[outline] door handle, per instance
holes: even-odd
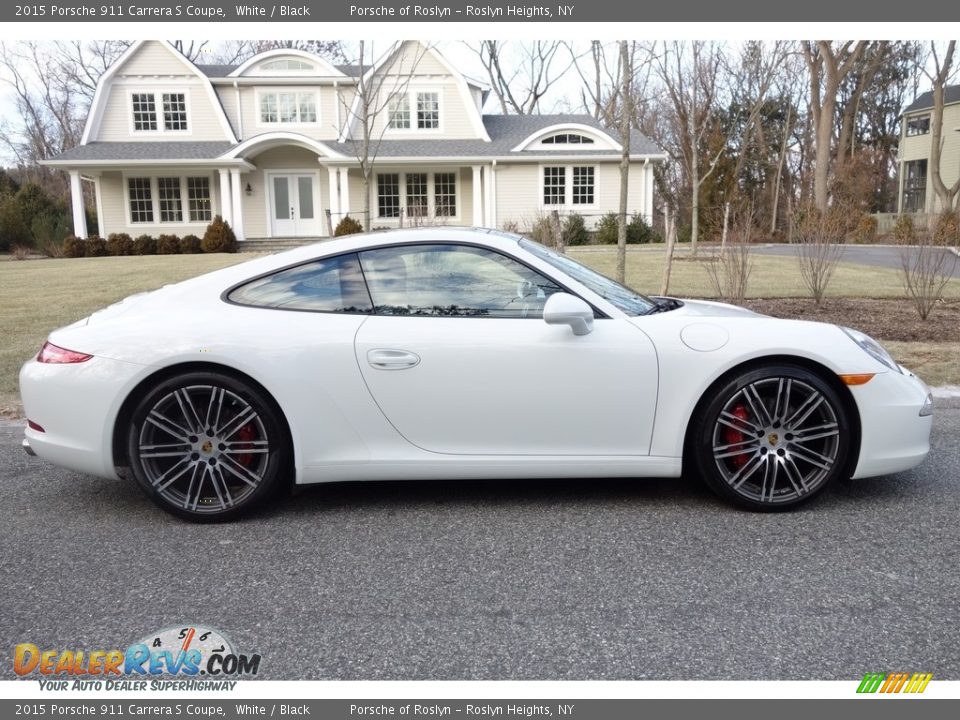
[[[381,370],[398,370],[412,368],[419,364],[421,358],[414,353],[402,350],[390,349],[372,349],[367,352],[367,358],[369,363],[373,368]]]

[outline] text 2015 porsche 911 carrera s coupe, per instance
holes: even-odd
[[[718,495],[753,510],[792,509],[820,493],[838,477],[868,477],[910,469],[928,453],[933,401],[926,386],[869,337],[855,330],[819,323],[773,319],[722,303],[644,297],[561,254],[516,236],[482,229],[430,228],[351,236],[256,259],[119,302],[53,334],[20,374],[28,452],[71,470],[113,478],[126,469],[161,508],[193,520],[226,519],[260,505],[290,477],[297,483],[357,480],[680,476],[682,470],[701,476]]]

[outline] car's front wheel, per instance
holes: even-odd
[[[820,376],[800,366],[779,365],[746,371],[715,391],[706,401],[697,421],[692,452],[698,472],[718,495],[753,510],[785,510],[810,501],[845,471],[851,446],[851,422],[844,404],[835,389]]]
[[[274,403],[259,390],[231,376],[213,372],[191,372],[167,379],[154,387],[139,400],[132,414],[127,444],[130,467],[137,482],[160,507],[178,516],[195,521],[213,521],[231,519],[265,502],[277,488],[286,472],[288,442],[284,423]]]

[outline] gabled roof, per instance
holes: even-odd
[[[933,108],[933,91],[928,91],[918,96],[904,111],[904,113]],[[953,85],[945,87],[944,100],[944,104],[960,103],[960,85]]]
[[[169,51],[173,57],[184,65],[185,70],[201,79],[205,91],[225,136],[235,143],[238,139],[224,111],[221,103],[207,76],[191,61],[168,41],[140,39],[133,42],[127,49],[103,74],[98,81],[81,140],[82,145],[89,143],[92,136],[99,133],[100,125],[109,91],[115,77],[123,66],[146,44],[155,43]]]

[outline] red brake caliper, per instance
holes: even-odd
[[[246,424],[239,429],[237,435],[240,442],[250,442],[254,440],[256,433],[254,427],[250,424]],[[245,453],[237,456],[237,462],[245,467],[249,466],[253,459],[253,453]]]
[[[746,439],[744,433],[729,426],[725,426],[723,434],[724,443],[730,445],[743,442]],[[728,458],[737,469],[742,468],[747,462],[749,458],[749,453],[744,453],[735,455]],[[749,421],[749,414],[743,404],[737,404],[732,411],[731,414],[744,421]]]

